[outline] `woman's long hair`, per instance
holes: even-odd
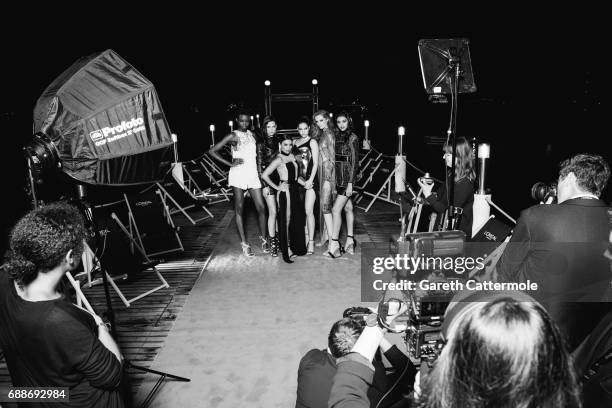
[[[466,178],[473,182],[476,177],[474,166],[474,155],[471,144],[467,140],[465,137],[458,137],[456,141],[455,179],[455,182],[463,178]],[[444,145],[444,151],[450,154],[452,150],[452,144],[450,141]]]
[[[328,123],[327,127],[333,134],[335,130],[335,125],[328,111],[324,110],[318,110],[313,114],[312,118],[312,122],[310,127],[311,131],[311,137],[317,141],[321,139],[323,135],[323,130],[319,128],[316,122],[316,116],[322,115],[328,119]]]
[[[270,139],[270,138],[267,133],[267,127],[268,123],[273,122],[277,125],[277,131],[278,129],[278,123],[274,117],[270,115],[268,115],[263,118],[262,126],[260,131],[258,135],[259,141],[264,143]],[[277,142],[278,134],[277,132],[272,138],[273,142]]]
[[[570,356],[558,329],[542,306],[536,302],[522,302],[506,296],[492,301],[471,303],[450,322],[447,341],[434,367],[422,381],[422,390],[418,406],[429,408],[466,408],[485,407],[508,408],[536,408],[580,407],[579,391]]]
[[[346,130],[347,131],[341,132],[339,128],[337,128],[338,133],[344,133],[349,135],[354,132],[354,127],[353,120],[351,116],[348,112],[344,111],[343,111],[336,115],[336,121],[339,117],[343,117],[347,118],[348,126]]]

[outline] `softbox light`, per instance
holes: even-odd
[[[455,74],[453,68],[456,64],[460,66],[459,81],[457,88],[458,93],[472,93],[476,91],[469,48],[469,40],[465,38],[457,39],[421,39],[418,44],[419,57],[425,90],[429,94],[451,94],[451,76]]]
[[[170,168],[172,145],[171,132],[153,84],[111,49],[83,58],[72,65],[51,83],[37,101],[34,111],[34,132],[40,140],[41,135],[52,143],[57,151],[63,172],[80,182],[96,185],[135,185],[161,180]]]

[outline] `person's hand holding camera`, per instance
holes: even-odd
[[[382,317],[384,321],[384,325],[380,324],[380,320],[378,313],[371,313],[366,319],[366,326],[351,351],[359,354],[367,359],[371,362],[385,334],[389,327],[393,332],[400,328],[394,324],[395,319],[404,314],[408,309],[407,302],[391,301],[386,304],[386,312]]]
[[[424,196],[425,198],[429,197],[432,193],[432,192],[434,185],[434,181],[429,178],[425,177],[417,178],[417,182],[421,188]]]

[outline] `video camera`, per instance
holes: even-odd
[[[442,346],[442,339],[441,330],[446,310],[455,293],[451,291],[435,289],[419,289],[402,291],[405,300],[410,306],[406,317],[407,322],[404,337],[407,353],[412,360],[419,360],[431,365],[438,355]],[[401,241],[395,237],[391,239],[390,253],[394,254],[427,257],[460,257],[465,255],[466,249],[465,245],[466,235],[461,231],[441,231],[406,234]],[[397,270],[395,275],[397,279],[413,278],[420,281],[426,279],[432,282],[450,282],[454,280],[460,280],[453,271],[448,274],[446,270],[441,270],[426,267],[424,270],[410,271],[409,276],[405,271]]]
[[[540,202],[546,202],[550,199],[556,200],[557,194],[557,187],[556,183],[549,183],[549,184],[542,182],[537,182],[532,186],[531,191],[531,195],[534,200]]]

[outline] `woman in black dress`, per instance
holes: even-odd
[[[454,206],[462,213],[458,225],[458,229],[465,232],[468,239],[471,238],[473,215],[474,187],[475,174],[474,165],[474,157],[471,144],[463,136],[456,139],[456,147],[454,199]],[[452,146],[447,143],[444,147],[444,158],[446,166],[447,177],[445,183],[439,186],[436,192],[432,192],[434,185],[421,178],[417,179],[418,185],[422,188],[423,194],[426,200],[438,214],[438,220],[450,205],[450,201],[448,184],[450,183],[452,164]]]
[[[341,112],[336,118],[337,130],[335,136],[335,174],[337,194],[332,210],[333,218],[333,225],[331,249],[329,255],[333,258],[339,257],[345,251],[350,254],[354,254],[356,242],[353,236],[354,215],[353,214],[353,204],[351,198],[353,191],[353,183],[358,172],[359,158],[359,147],[358,138],[353,132],[353,127],[352,120],[349,114],[345,112]],[[340,232],[342,224],[342,211],[344,210],[346,217],[347,236],[344,248],[338,242]]]
[[[258,144],[259,167],[259,173],[262,174],[263,172],[279,154],[279,144],[280,140],[277,134],[277,124],[275,118],[271,116],[266,116],[263,120],[262,132],[263,134]],[[269,252],[274,257],[278,256],[278,237],[276,237],[276,228],[277,208],[276,191],[268,185],[267,186],[264,179],[264,185],[262,192],[267,205],[268,213],[267,225],[268,231],[264,252]],[[274,183],[278,184],[279,181],[277,173],[273,173],[271,177]]]
[[[314,254],[315,219],[314,212],[314,207],[316,199],[316,192],[318,188],[317,177],[316,178],[319,158],[319,150],[317,141],[310,137],[309,133],[310,129],[309,120],[303,117],[298,124],[298,130],[300,137],[293,141],[294,146],[294,150],[299,168],[299,172],[301,200],[304,202],[304,206],[308,231],[308,236],[307,255]]]
[[[305,255],[306,251],[304,228],[304,218],[303,203],[300,199],[299,186],[304,184],[303,180],[298,178],[298,164],[292,152],[293,142],[290,135],[285,135],[281,142],[279,154],[263,172],[262,177],[266,183],[277,191],[278,209],[278,225],[281,251],[285,262],[292,264],[291,257]],[[276,170],[281,181],[277,184],[273,181],[270,176]]]

